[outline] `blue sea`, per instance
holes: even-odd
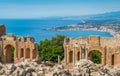
[[[49,20],[33,19],[0,19],[0,24],[5,24],[6,28],[7,35],[8,33],[12,33],[17,36],[32,36],[34,37],[36,42],[40,42],[42,40],[47,39],[51,39],[52,37],[60,34],[63,35],[74,38],[82,37],[86,37],[92,35],[96,35],[104,37],[113,37],[110,33],[106,32],[95,31],[91,30],[69,30],[61,31],[47,30],[43,30],[47,28],[57,27],[69,25],[74,24],[80,23],[82,21],[78,20]]]

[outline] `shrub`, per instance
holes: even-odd
[[[92,61],[95,63],[100,64],[102,61],[101,56],[102,56],[101,52],[100,52],[97,50],[93,50],[91,54],[92,56]]]

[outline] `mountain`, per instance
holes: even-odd
[[[120,11],[113,11],[115,12],[110,12],[99,14],[88,15],[82,16],[68,16],[58,17],[60,16],[56,17],[48,17],[43,19],[47,19],[60,20],[120,20]]]
[[[85,17],[89,17],[89,20],[92,20],[90,19],[95,20],[119,20],[120,18],[120,11],[115,11],[117,12],[109,12],[101,14],[91,15]],[[83,18],[84,20],[84,15]]]

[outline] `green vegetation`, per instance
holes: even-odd
[[[92,56],[92,61],[95,63],[100,64],[102,62],[101,57],[102,54],[100,54],[102,53],[97,50],[93,50],[91,54]]]
[[[14,56],[14,47],[12,46],[10,47],[11,51],[11,55],[13,59]]]
[[[39,54],[42,61],[50,61],[57,62],[58,61],[58,57],[59,55],[61,60],[62,58],[63,60],[64,56],[63,44],[65,36],[61,35],[56,35],[58,36],[54,37],[50,40],[46,39],[47,40],[40,41],[39,45],[38,43]]]

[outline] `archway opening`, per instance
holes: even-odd
[[[102,53],[98,50],[92,50],[89,54],[89,59],[95,63],[100,64],[102,63]]]
[[[20,58],[23,58],[24,56],[24,49],[22,47],[20,53]]]
[[[111,62],[112,65],[114,65],[114,55],[112,55]]]
[[[6,63],[14,63],[14,52],[15,48],[11,45],[7,45],[5,48],[6,52],[5,55],[6,53]]]
[[[30,58],[30,48],[27,48],[26,51],[26,58]]]
[[[80,58],[80,52],[78,52],[77,55],[77,59],[79,62]]]
[[[69,63],[72,63],[73,61],[73,51],[70,51],[69,54]]]

